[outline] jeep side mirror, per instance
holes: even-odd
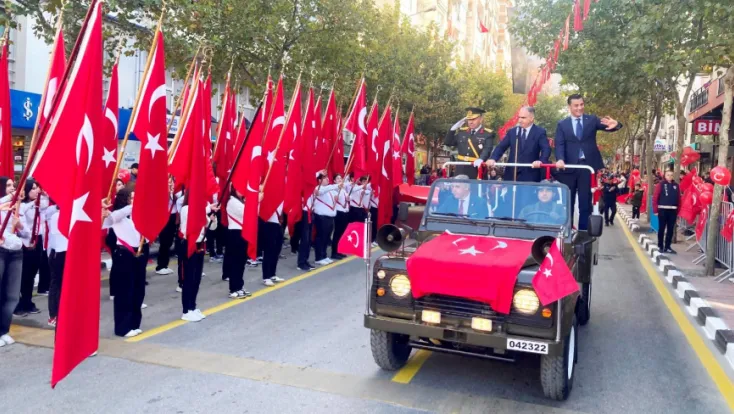
[[[599,237],[602,235],[603,227],[603,217],[600,215],[592,215],[589,217],[588,228],[588,234],[593,237]]]
[[[399,206],[398,214],[396,219],[402,222],[407,222],[409,214],[409,204],[405,202],[400,202]]]

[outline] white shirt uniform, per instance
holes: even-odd
[[[49,239],[48,244],[48,251],[54,251],[58,253],[67,251],[68,245],[68,239],[62,234],[60,232],[58,228],[59,210],[57,205],[53,205],[48,207],[45,212],[48,228]]]
[[[132,205],[129,205],[121,209],[113,211],[110,214],[103,222],[103,229],[112,228],[115,233],[117,240],[117,245],[124,247],[131,251],[134,254],[140,245],[141,236],[135,227],[133,222],[130,216],[132,212]]]
[[[349,199],[349,203],[350,207],[355,208],[361,208],[361,201],[363,197],[364,189],[364,185],[350,184],[350,188],[346,192]]]
[[[333,185],[322,186],[317,189],[316,199],[314,205],[314,213],[322,216],[335,217],[336,213],[335,207],[336,203],[336,196],[338,189],[338,185],[332,184]]]
[[[180,232],[183,234],[184,240],[186,236],[188,212],[188,205],[181,207],[180,216]],[[203,242],[205,237],[205,230],[208,225],[208,221],[207,224],[201,229],[200,234],[196,241],[198,243]],[[207,216],[211,211],[211,207],[207,204],[206,211]]]
[[[365,209],[367,209],[371,207],[378,207],[379,203],[380,202],[375,202],[373,206],[373,200],[376,197],[372,197],[372,184],[370,183],[371,184],[367,184],[366,188],[363,194],[361,201],[361,207]]]
[[[241,201],[234,197],[230,197],[226,207],[228,218],[228,229],[233,230],[237,229],[241,230],[243,221],[245,204]]]
[[[351,186],[347,182],[342,189],[337,190],[337,195],[335,199],[336,203],[336,211],[339,212],[345,213],[349,211],[349,207],[348,192]]]
[[[32,236],[34,226],[36,230],[35,232],[36,236],[45,234],[46,229],[45,220],[43,219],[45,210],[48,208],[49,202],[47,197],[41,197],[38,210],[39,211],[38,218],[39,222],[36,222],[36,201],[31,201],[21,204],[19,210],[19,217],[22,221],[25,230],[27,231],[21,239],[25,247],[30,247]]]

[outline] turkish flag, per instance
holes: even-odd
[[[5,42],[2,49],[0,57],[0,175],[8,177],[14,177],[13,145],[12,140],[11,112],[10,99],[9,66],[9,51],[7,42]]]
[[[286,122],[285,118],[283,80],[281,75],[277,84],[271,118],[271,122],[263,146],[263,153],[266,157],[267,163],[263,163],[263,177],[267,177],[268,182],[272,178],[271,176],[274,172],[279,175],[280,168],[276,171],[273,170],[278,158],[278,148]],[[276,213],[280,216],[278,209],[283,202],[283,192],[282,184],[276,189],[282,176],[277,176],[275,179],[276,186],[265,184],[264,197],[260,205],[259,216],[262,220],[267,221]],[[284,160],[280,160],[282,165]]]
[[[703,203],[699,201],[700,194],[699,193],[695,186],[691,186],[688,191],[683,194],[680,207],[679,216],[689,223],[693,223],[695,221],[696,217],[703,207]]]
[[[259,187],[261,182],[263,165],[262,152],[262,142],[265,132],[269,130],[269,116],[272,106],[272,79],[268,78],[266,90],[260,110],[253,119],[249,136],[243,144],[240,160],[234,168],[232,174],[232,183],[236,190],[243,194],[245,199],[245,210],[243,220],[242,233],[243,237],[248,243],[248,255],[254,260],[257,255],[258,220],[259,202]]]
[[[215,148],[212,160],[216,166],[216,176],[222,180],[226,180],[231,165],[228,163],[230,158],[232,140],[235,139],[234,122],[235,114],[232,113],[230,79],[230,75],[228,73],[223,100],[222,111],[220,117],[219,129],[217,134]]]
[[[365,222],[353,222],[348,225],[338,243],[338,252],[342,254],[354,255],[365,259],[369,257],[368,250],[368,244],[367,227]]]
[[[584,0],[583,17],[583,21],[587,20],[590,10],[590,0]]]
[[[212,163],[211,127],[212,121],[212,109],[211,104],[212,86],[211,73],[209,73],[205,82],[201,98],[203,103],[204,140],[201,142],[204,148],[206,163],[205,167],[206,183],[206,192],[208,197],[211,198],[218,194],[220,189],[215,176]]]
[[[560,240],[557,240],[550,248],[534,277],[533,276],[532,284],[542,305],[544,306],[556,301],[579,290],[578,285],[572,273],[568,267],[559,248]]]
[[[114,194],[114,187],[113,183],[115,170],[117,162],[118,136],[119,98],[118,63],[113,65],[110,81],[109,91],[104,111],[105,117],[103,124],[102,146],[103,154],[102,159],[104,163],[102,170],[101,188],[103,196],[106,196],[112,187],[112,192],[110,195]]]
[[[734,229],[734,210],[732,210],[726,218],[725,223],[722,230],[722,236],[729,242],[733,241]]]
[[[481,20],[479,22],[479,27],[480,33],[488,33],[489,31],[486,26],[485,26]]]
[[[337,136],[338,119],[334,90],[332,89],[330,93],[325,112],[321,122],[320,137],[319,141],[317,142],[315,164],[322,169],[327,169],[327,172],[330,172],[330,159],[333,155],[333,151]]]
[[[477,301],[489,304],[497,312],[509,314],[517,275],[530,252],[532,241],[445,233],[420,246],[407,261],[407,269],[410,276],[413,297],[418,298],[431,294],[454,296]]]
[[[379,205],[383,207],[378,209],[378,213],[377,222],[379,227],[390,223],[393,213],[392,209],[393,181],[392,173],[393,149],[393,137],[391,113],[391,109],[388,105],[384,112],[378,128],[378,148],[380,152],[380,160],[381,170],[379,176],[373,177],[372,186],[374,189],[376,183],[379,188]]]
[[[66,54],[64,37],[62,28],[59,26],[55,37],[51,61],[49,70],[47,83],[44,87],[44,93],[39,107],[43,108],[38,114],[38,132],[44,131],[44,126],[51,114],[52,105],[59,88],[59,83],[62,81],[66,67]],[[113,84],[111,82],[110,89],[112,93]],[[117,148],[117,140],[115,140],[115,151]],[[117,106],[115,106],[115,113],[117,113]],[[118,105],[117,100],[114,105]],[[39,140],[43,137],[38,136]],[[29,150],[32,153],[34,149]]]
[[[414,113],[411,112],[406,129],[402,144],[401,152],[405,155],[405,174],[409,185],[415,185],[415,158],[414,154],[415,150],[414,125]]]
[[[365,124],[365,118],[367,114],[366,99],[366,85],[363,77],[360,83],[351,112],[346,122],[345,129],[356,135],[352,147],[347,164],[349,171],[354,172],[355,177],[362,177],[369,173],[366,161],[366,142],[368,133]]]
[[[189,157],[193,149],[193,140],[191,139],[190,124],[191,119],[187,116],[192,112],[193,103],[188,103],[189,97],[187,91],[186,94],[184,108],[181,112],[181,121],[174,141],[169,151],[169,172],[174,178],[177,189],[183,185],[187,185],[191,172],[189,171],[190,161]],[[197,68],[192,78],[195,86],[198,84],[200,75],[199,67]]]
[[[581,6],[579,0],[574,0],[574,8],[573,6],[574,14],[574,29],[577,33],[578,32],[583,30],[583,22],[581,14]]]
[[[367,172],[370,176],[372,184],[372,193],[371,197],[376,200],[379,200],[379,178],[382,173],[381,156],[383,147],[380,143],[379,136],[379,119],[380,115],[377,100],[374,100],[368,117],[367,126],[369,144],[366,149],[367,163]],[[356,179],[361,177],[355,174]]]
[[[202,82],[198,80],[198,86],[190,97],[192,101],[187,121],[188,127],[184,138],[191,141],[193,150],[189,156],[189,169],[191,173],[188,183],[188,214],[186,230],[186,238],[188,243],[187,250],[188,257],[192,256],[196,249],[196,241],[207,222],[206,211],[208,197],[207,184],[208,179],[206,169],[211,165],[206,155],[205,143],[210,144],[206,137],[204,116],[205,112],[205,101],[209,96],[204,95],[205,88]]]
[[[397,187],[403,183],[403,167],[401,153],[401,146],[400,137],[401,133],[399,121],[399,109],[395,117],[392,134],[392,172],[391,176],[392,180],[392,186]]]
[[[342,126],[342,120],[341,113],[337,114],[336,135],[334,141],[334,146],[329,166],[329,170],[331,177],[335,177],[338,174],[344,174],[345,170],[344,153],[344,146]]]
[[[697,176],[697,172],[696,168],[694,168],[680,180],[680,188],[681,192],[685,193],[691,186],[693,181],[692,180],[694,176]]]
[[[696,234],[696,239],[699,243],[703,235],[704,230],[707,224],[708,215],[710,206],[705,206],[699,215],[695,230]]]
[[[167,145],[166,93],[165,50],[162,31],[157,31],[151,64],[144,80],[139,103],[131,117],[132,129],[141,144],[138,176],[135,187],[135,200],[132,211],[132,219],[137,230],[148,240],[155,240],[168,221],[170,216],[169,203]]]
[[[316,184],[315,177],[308,177],[305,171],[304,159],[309,159],[305,156],[306,136],[311,139],[310,128],[307,122],[303,122],[292,137],[288,159],[284,201],[284,212],[287,213],[289,234],[293,235],[295,231],[295,225],[302,219],[303,209],[303,202],[304,188],[308,185],[312,192]],[[313,118],[308,114],[313,112],[313,90],[309,88],[305,120]],[[300,123],[300,117],[295,121]]]
[[[320,118],[320,110],[317,106],[314,95],[312,90],[310,90],[303,125],[302,138],[302,169],[303,173],[302,180],[304,198],[312,198],[317,185],[316,174],[324,167],[318,165],[314,162],[308,162],[315,158],[318,137]],[[308,200],[304,200],[304,204],[308,204]]]
[[[60,208],[58,227],[61,233],[69,239],[64,272],[64,281],[58,318],[59,322],[56,332],[51,383],[53,387],[76,367],[82,361],[98,349],[100,306],[100,269],[98,252],[102,251],[99,233],[101,226],[100,201],[102,197],[101,189],[103,120],[102,104],[103,98],[102,2],[93,1],[80,39],[77,58],[68,69],[70,73],[57,106],[51,112],[57,115],[51,120],[31,172]]]

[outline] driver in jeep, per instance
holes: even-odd
[[[519,218],[527,220],[531,217],[534,222],[548,224],[564,224],[567,218],[566,207],[562,204],[557,203],[558,192],[555,188],[548,186],[542,186],[537,188],[536,192],[538,201],[523,208],[520,213]],[[543,181],[547,183],[549,181]]]

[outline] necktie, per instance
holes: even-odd
[[[459,215],[464,215],[464,210],[463,205],[464,201],[465,200],[461,199],[459,201]]]
[[[521,131],[522,129],[520,140],[521,141],[520,148],[524,148],[523,147],[526,141],[527,136],[526,135],[526,129],[522,128]]]
[[[576,136],[579,141],[581,140],[583,135],[583,131],[581,122],[581,118],[577,118],[576,121],[576,125],[575,132]],[[579,159],[584,159],[585,157],[582,149],[579,149]]]

